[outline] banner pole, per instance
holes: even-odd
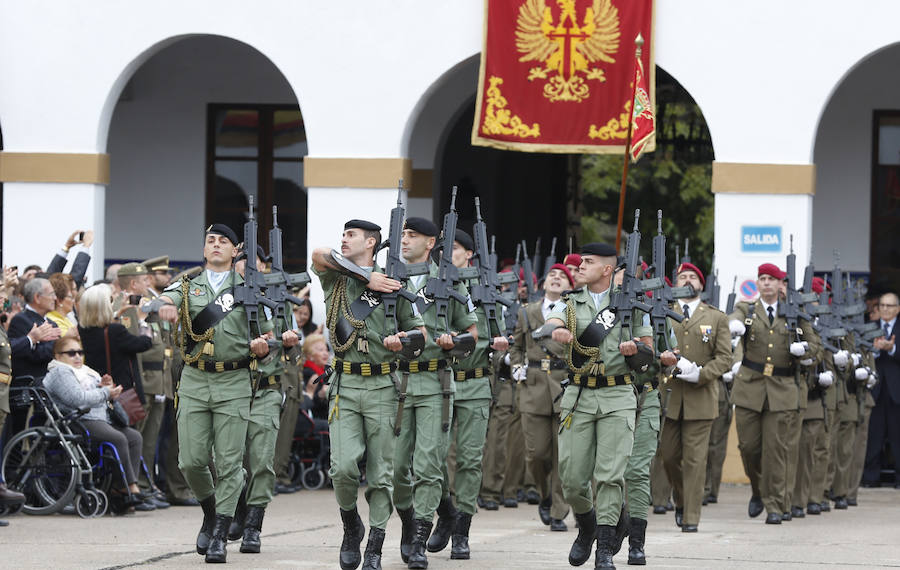
[[[637,63],[641,56],[642,48],[644,41],[639,33],[635,40],[636,47],[635,52],[635,67],[633,92],[631,98],[632,106],[629,114],[628,123],[628,127],[625,150],[619,202],[617,218],[617,225],[615,245],[617,253],[620,247],[625,203],[626,188],[630,159],[630,154],[633,128],[634,102],[636,97],[638,85],[636,70],[637,70]]]

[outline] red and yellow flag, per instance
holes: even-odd
[[[643,152],[648,149],[648,145],[655,144],[655,116],[650,96],[650,91],[646,77],[643,71],[643,65],[639,56],[636,60],[634,83],[634,97],[632,117],[632,136],[630,150],[631,162],[637,161]]]
[[[624,153],[630,120],[634,110],[635,38],[640,34],[645,40],[640,64],[650,72],[644,91],[651,114],[655,99],[652,30],[653,0],[485,0],[484,36],[472,144],[517,151],[571,153]],[[643,138],[641,152],[654,150],[653,133]]]

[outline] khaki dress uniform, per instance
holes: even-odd
[[[8,414],[10,413],[9,400],[9,388],[11,380],[11,349],[6,330],[0,327],[0,434],[2,434]]]
[[[756,302],[751,324],[744,336],[744,355],[741,366],[734,380],[733,397],[741,455],[745,470],[750,480],[753,496],[761,499],[767,513],[782,515],[790,510],[786,477],[787,473],[788,431],[792,423],[792,416],[797,414],[799,392],[794,376],[795,361],[789,350],[793,337],[784,318],[777,315],[777,310],[771,325],[762,303]],[[815,336],[808,322],[801,320],[802,336],[810,345],[810,354],[816,354]],[[740,302],[729,318],[743,321],[748,318],[750,306],[747,302]]]
[[[731,368],[732,355],[727,315],[702,301],[690,317],[679,323],[671,323],[682,356],[702,367],[698,383],[691,383],[673,376],[667,383],[666,389],[670,390],[661,446],[667,475],[672,483],[676,507],[684,509],[683,521],[684,525],[698,525],[703,497],[710,433],[713,421],[718,415],[719,378]],[[676,305],[675,312],[682,313],[681,307]]]
[[[869,424],[872,410],[876,405],[870,389],[860,386],[860,390],[865,394],[865,404],[860,410],[862,415],[859,420],[853,445],[853,454],[851,460],[848,489],[846,497],[851,506],[855,505],[858,494],[858,490],[862,480],[864,468]],[[876,367],[875,360],[875,350],[863,351],[863,365],[874,371]]]
[[[792,496],[792,508],[807,508],[814,503],[818,505],[822,500],[821,496],[827,471],[828,457],[827,435],[825,422],[828,393],[834,389],[833,385],[826,388],[818,385],[818,372],[814,369],[809,369],[805,378],[806,396],[806,404],[802,414],[796,476]],[[815,506],[809,514],[819,514]],[[824,357],[829,358],[827,351]]]
[[[562,382],[567,376],[567,365],[564,359],[566,349],[564,345],[548,339],[542,343],[532,339],[532,332],[542,326],[545,322],[542,311],[543,301],[529,304],[521,308],[514,336],[515,341],[509,352],[511,365],[527,365],[526,379],[517,385],[524,443],[526,465],[538,489],[544,508],[549,504],[551,518],[563,520],[570,509],[563,496],[559,470],[559,420],[560,402],[558,398],[563,389]]]
[[[303,400],[302,361],[302,349],[300,344],[287,350],[283,356],[284,368],[281,378],[282,388],[285,398],[284,408],[279,421],[279,429],[276,439],[274,466],[278,482],[289,487],[292,483],[289,473],[289,469],[296,426],[300,408]]]
[[[596,508],[596,524],[614,527],[618,522],[624,498],[624,473],[632,450],[635,426],[636,400],[632,374],[619,350],[621,326],[618,320],[601,343],[599,357],[593,373],[581,375],[570,368],[572,382],[565,391],[560,404],[562,430],[559,439],[559,462],[561,483],[565,499],[572,507],[576,515],[587,513]],[[566,322],[568,313],[574,311],[575,327],[571,332],[577,338],[593,321],[597,314],[609,305],[609,290],[601,294],[598,306],[585,287],[565,296],[566,306],[549,314],[548,319],[556,318]],[[632,337],[652,337],[652,328],[637,324],[633,326]],[[642,313],[634,310],[632,323],[642,323]],[[592,490],[592,481],[596,482],[596,495]]]
[[[522,473],[513,474],[517,457],[521,459],[524,455],[507,453],[509,449],[522,449],[522,443],[520,414],[516,405],[517,391],[510,378],[500,374],[496,360],[500,355],[495,353],[491,367],[492,400],[484,450],[482,470],[483,474],[480,495],[483,500],[499,503],[505,498],[515,500]]]
[[[723,387],[724,381],[720,379],[717,392],[718,396],[717,402],[718,414],[713,421],[710,432],[704,490],[704,497],[713,503],[717,502],[724,463],[727,452],[729,432],[733,417],[733,404],[730,397],[731,387]]]
[[[833,500],[845,499],[850,490],[851,465],[854,453],[853,445],[857,439],[857,431],[864,419],[865,402],[863,402],[863,411],[861,415],[858,397],[864,397],[869,393],[865,388],[865,381],[858,381],[855,377],[855,367],[851,359],[843,370],[839,370],[841,381],[838,386],[837,430],[832,435],[832,440],[831,444],[833,477],[831,483],[831,492]],[[841,346],[851,352],[855,351],[854,343],[847,339],[846,343]]]
[[[816,366],[804,366],[798,364],[800,381],[798,383],[798,413],[794,416],[788,429],[788,450],[786,475],[787,493],[787,499],[790,509],[785,512],[785,516],[802,515],[803,503],[798,495],[800,479],[799,475],[803,435],[803,425],[809,405],[809,392],[816,384]],[[813,331],[817,351],[814,358],[820,361],[822,357],[821,340],[817,333]]]

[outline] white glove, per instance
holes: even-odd
[[[867,389],[872,389],[877,383],[877,374],[873,371],[869,370],[869,374],[866,386]]]
[[[825,371],[818,374],[818,383],[820,386],[827,387],[833,385],[833,373],[830,371]]]
[[[736,348],[740,341],[740,337],[738,336],[732,337],[731,342],[731,344],[733,349]]]
[[[733,366],[731,370],[732,374],[735,375],[737,374],[741,367],[741,362],[736,362]]]
[[[840,350],[834,354],[833,359],[835,365],[843,369],[847,364],[849,359],[849,355],[848,351],[844,350]]]
[[[807,358],[799,361],[801,365],[806,366],[811,366],[815,361],[815,360],[811,358]]]
[[[736,319],[729,321],[729,330],[733,336],[743,336],[746,331],[746,326],[740,321]]]
[[[722,377],[723,381],[727,384],[729,384],[733,381],[734,377],[734,373],[730,371],[726,372],[722,375]]]
[[[508,352],[504,357],[504,364],[508,366],[510,366],[510,355]]]
[[[518,365],[518,366],[513,367],[512,376],[514,380],[519,381],[524,381],[527,376],[527,366]]]
[[[690,383],[698,383],[699,381],[700,368],[693,362],[683,357],[680,357],[676,365],[680,372],[676,377]]]
[[[867,379],[869,375],[869,371],[865,368],[859,367],[861,368],[856,368],[855,372],[855,376],[856,380],[862,381]]]
[[[862,359],[862,357],[860,353],[852,353],[851,358],[852,356],[853,365],[858,367],[859,366]]]
[[[793,342],[790,346],[790,353],[794,356],[798,357],[803,356],[806,352],[806,348],[802,342]]]

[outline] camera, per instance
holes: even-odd
[[[142,297],[141,295],[137,294],[133,294],[128,296],[128,304],[131,305],[139,305],[141,301]]]

